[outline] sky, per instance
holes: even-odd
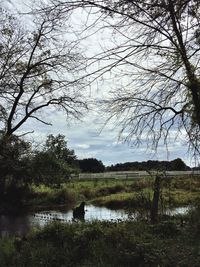
[[[172,160],[178,157],[182,158],[187,164],[191,164],[187,155],[187,151],[181,142],[176,142],[176,146],[173,143],[168,146],[168,154],[165,146],[159,145],[157,153],[150,151],[144,144],[139,147],[131,146],[125,143],[118,142],[118,130],[114,129],[110,126],[105,126],[103,130],[101,130],[102,126],[96,123],[97,119],[94,115],[88,117],[86,116],[82,122],[76,122],[68,124],[65,117],[60,114],[52,114],[51,118],[52,126],[43,125],[37,122],[32,122],[30,121],[24,125],[22,130],[29,131],[34,128],[34,134],[29,135],[29,139],[36,140],[42,144],[48,134],[55,134],[53,135],[61,134],[65,135],[68,142],[68,147],[75,150],[75,153],[80,159],[94,157],[103,162],[107,166],[112,164],[135,161],[158,160]]]
[[[111,124],[105,125],[105,119],[98,112],[94,110],[87,112],[81,121],[67,120],[63,113],[53,110],[43,114],[43,118],[51,122],[53,126],[48,126],[34,120],[27,121],[18,132],[20,134],[24,132],[35,131],[31,134],[27,135],[28,140],[33,141],[42,146],[42,143],[46,140],[47,135],[52,134],[54,135],[61,134],[65,135],[68,142],[68,146],[70,149],[74,149],[75,153],[79,159],[88,158],[92,157],[102,161],[107,166],[112,164],[136,161],[159,160],[172,160],[179,157],[183,159],[186,164],[192,166],[193,164],[187,152],[187,148],[184,144],[185,140],[178,139],[180,140],[173,141],[169,144],[167,150],[164,145],[160,144],[156,153],[147,148],[145,143],[138,147],[132,146],[126,143],[124,143],[118,140],[119,128],[115,127]],[[5,8],[12,11],[17,10],[23,12],[24,10],[24,4],[28,1],[18,0],[5,0],[0,1],[0,5]],[[95,88],[90,88],[90,93],[89,97],[94,98],[102,96],[102,91],[100,92]],[[94,37],[85,45],[93,51],[96,49]],[[104,93],[108,90],[110,84],[104,85],[105,88]],[[104,37],[98,35],[100,39]]]

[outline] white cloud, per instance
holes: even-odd
[[[85,144],[77,144],[75,147],[82,149],[88,149],[90,146],[91,145]]]

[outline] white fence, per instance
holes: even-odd
[[[109,179],[127,179],[142,178],[149,177],[152,175],[154,175],[158,172],[151,172],[151,175],[148,172],[144,171],[134,171],[136,172],[130,171],[125,171],[121,172],[113,172],[95,173],[81,173],[77,175],[75,175],[71,178],[86,179],[102,179],[100,178]],[[169,171],[165,172],[166,176],[173,177],[179,177],[196,176],[200,176],[200,171]]]

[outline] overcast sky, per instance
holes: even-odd
[[[184,140],[172,141],[167,150],[166,147],[161,144],[158,148],[157,153],[152,152],[144,144],[139,147],[135,147],[118,141],[118,131],[120,130],[111,125],[107,125],[103,127],[105,121],[96,111],[91,111],[84,116],[82,121],[67,121],[63,114],[60,112],[53,111],[43,115],[54,126],[49,126],[42,124],[38,121],[30,120],[20,129],[20,133],[24,131],[33,131],[35,132],[29,135],[29,139],[34,140],[40,143],[44,142],[48,134],[52,134],[56,135],[60,133],[66,136],[66,141],[67,139],[69,148],[74,149],[78,158],[87,158],[94,157],[102,161],[106,165],[134,161],[159,160],[172,160],[178,157],[182,158],[189,166],[193,165],[187,153],[187,148],[184,144]],[[24,11],[24,7],[23,0],[4,0],[0,2],[1,6],[13,10]],[[90,98],[97,97],[99,92],[95,89],[91,90]],[[96,43],[90,43],[90,47],[94,49]],[[24,0],[25,4],[29,2]],[[108,84],[105,87],[107,91]]]

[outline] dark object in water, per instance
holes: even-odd
[[[84,220],[85,212],[85,202],[83,202],[79,205],[81,206],[79,206],[74,209],[73,210],[73,219],[75,219]]]

